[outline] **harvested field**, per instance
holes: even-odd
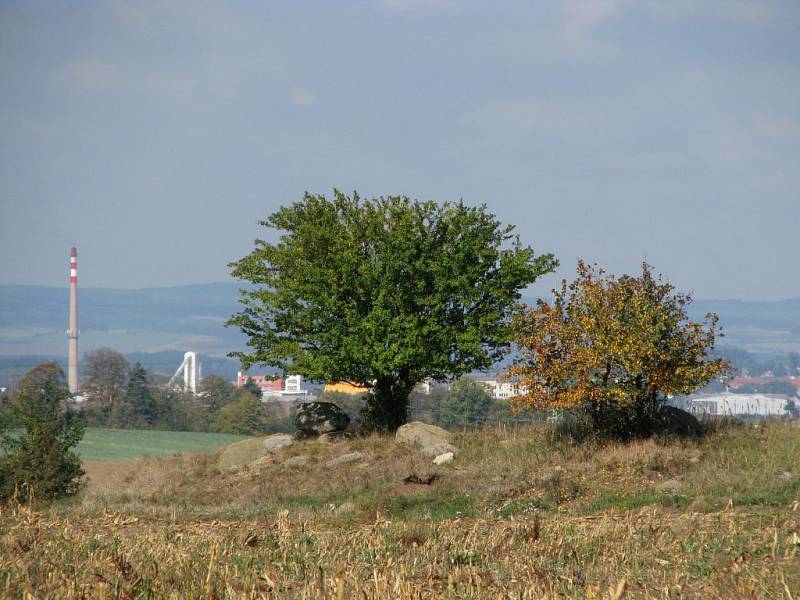
[[[462,450],[453,464],[435,468],[417,452],[397,446],[391,438],[377,436],[333,444],[306,441],[282,450],[270,461],[231,474],[218,471],[212,454],[134,461],[131,470],[110,475],[103,486],[88,490],[82,500],[40,510],[22,506],[7,506],[0,517],[0,589],[9,597],[31,594],[37,597],[382,598],[797,598],[800,593],[800,429],[777,422],[761,428],[739,427],[722,430],[700,441],[651,440],[626,444],[588,444],[580,446],[551,442],[542,426],[515,430],[495,429],[457,434],[455,444]],[[363,462],[327,469],[323,464],[332,457],[354,451],[364,454]],[[282,465],[289,457],[306,455],[306,465],[289,471]],[[402,483],[412,473],[425,482],[434,475],[429,485]]]
[[[562,596],[619,598],[624,590],[630,597],[789,598],[800,588],[798,512],[728,510],[718,513],[680,513],[657,507],[616,514],[589,516],[549,515],[518,519],[483,518],[434,521],[389,520],[379,515],[373,523],[337,527],[314,520],[295,520],[284,511],[273,518],[222,521],[107,514],[46,515],[17,510],[2,539],[0,566],[7,595],[16,597],[28,592],[40,597],[186,597],[409,598],[534,598]]]

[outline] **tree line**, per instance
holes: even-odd
[[[81,385],[81,394],[85,399],[77,409],[84,415],[88,426],[134,429],[153,429],[229,433],[252,435],[263,433],[278,425],[270,416],[261,399],[261,391],[253,384],[240,388],[218,376],[213,375],[205,377],[200,384],[197,396],[175,389],[168,389],[154,383],[153,374],[137,363],[131,366],[122,354],[108,348],[102,348],[84,355],[84,375]]]

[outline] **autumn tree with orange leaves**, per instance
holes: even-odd
[[[558,409],[575,411],[586,416],[597,433],[622,438],[647,435],[659,430],[664,421],[662,407],[667,395],[687,394],[725,372],[729,366],[722,359],[709,357],[717,332],[718,316],[709,313],[701,323],[689,321],[686,308],[692,302],[689,295],[676,293],[672,285],[653,275],[651,266],[644,261],[640,277],[626,275],[616,278],[597,267],[578,261],[578,277],[568,285],[564,280],[560,291],[555,289],[553,303],[541,301],[516,317],[512,327],[521,357],[510,368],[509,375],[517,379],[525,393],[515,401],[536,409]]]

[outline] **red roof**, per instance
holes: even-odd
[[[788,382],[796,388],[800,389],[800,377],[782,376],[784,377],[738,377],[729,381],[728,384],[730,387],[735,388],[749,384],[761,385],[776,382]]]
[[[247,382],[249,380],[253,381],[262,391],[282,391],[282,379],[271,379],[263,375],[240,375],[237,381],[237,387],[243,387]]]

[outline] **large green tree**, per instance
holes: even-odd
[[[442,380],[493,364],[509,349],[510,319],[517,306],[521,290],[558,265],[552,254],[537,256],[481,205],[473,208],[460,203],[420,202],[397,196],[366,200],[334,190],[333,198],[308,194],[300,201],[277,211],[260,224],[281,233],[276,243],[257,239],[254,251],[231,265],[235,277],[257,285],[242,291],[243,310],[228,321],[247,334],[252,351],[233,353],[247,368],[253,364],[271,365],[318,381],[335,380],[350,382],[370,388],[364,420],[376,429],[394,429],[406,420],[410,390],[424,378]]]
[[[16,493],[21,501],[29,499],[48,500],[75,494],[78,490],[83,473],[79,457],[70,449],[82,439],[84,426],[80,416],[64,405],[69,394],[63,371],[56,363],[43,363],[29,371],[20,381],[7,406],[13,421],[13,429],[0,430],[0,501],[7,499]]]

